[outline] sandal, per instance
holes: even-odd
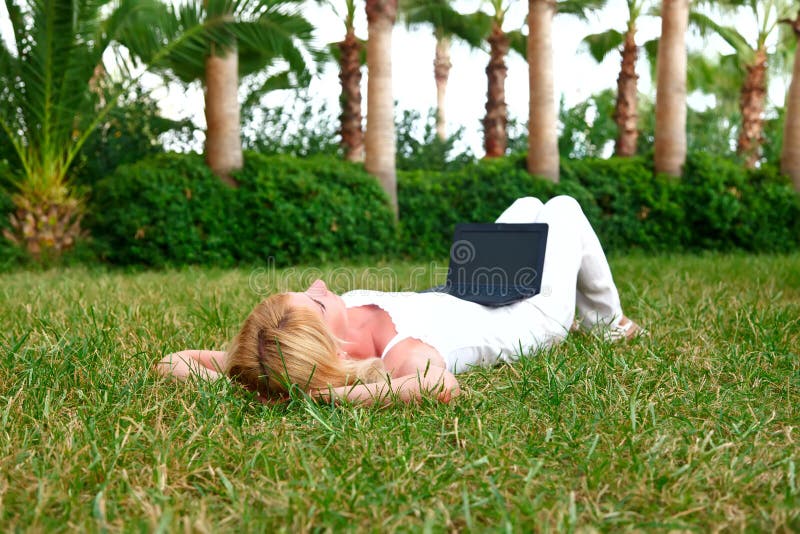
[[[602,335],[605,340],[611,342],[629,341],[638,337],[649,335],[649,332],[638,325],[627,317],[623,316],[621,320],[615,325],[610,326],[602,330]]]

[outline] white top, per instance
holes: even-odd
[[[382,359],[394,345],[407,338],[417,339],[435,348],[443,356],[448,370],[454,373],[463,372],[474,366],[487,367],[500,362],[512,361],[561,339],[566,335],[562,326],[545,315],[535,304],[535,297],[502,307],[493,308],[462,300],[444,293],[416,293],[412,292],[388,293],[378,291],[356,290],[341,295],[347,307],[375,305],[388,313],[398,333],[387,345],[381,355]]]

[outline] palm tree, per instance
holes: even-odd
[[[638,136],[638,75],[636,71],[636,65],[639,49],[635,41],[638,19],[649,0],[626,0],[628,9],[628,19],[625,33],[612,29],[604,32],[587,36],[584,41],[588,46],[590,53],[599,64],[612,50],[620,50],[621,58],[621,67],[617,82],[617,93],[614,117],[618,131],[615,146],[615,155],[623,157],[635,156]]]
[[[205,89],[206,139],[206,161],[210,168],[227,184],[236,185],[230,173],[242,166],[240,107],[238,93],[240,76],[261,72],[277,60],[284,60],[287,65],[286,69],[268,76],[255,91],[256,95],[277,88],[282,89],[306,84],[309,78],[307,67],[302,52],[311,40],[313,28],[303,17],[288,9],[302,0],[189,0],[174,8],[163,6],[162,15],[169,23],[153,30],[157,36],[163,33],[169,38],[186,26],[207,25],[208,21],[220,21],[221,26],[212,34],[205,32],[156,63],[150,62],[153,69],[167,76],[174,76],[186,83],[203,79]],[[134,38],[125,44],[139,54],[138,41]]]
[[[680,177],[686,157],[686,80],[687,54],[685,41],[689,14],[689,0],[662,0],[661,16],[662,20],[662,28],[658,49],[657,68],[656,113],[654,169],[658,173],[664,173]]]
[[[149,0],[74,0],[70,2],[55,0],[29,0],[21,2],[6,0],[13,36],[11,47],[0,40],[0,126],[15,150],[21,169],[10,179],[17,192],[12,196],[16,210],[11,216],[11,231],[4,232],[5,236],[26,250],[31,256],[56,255],[71,247],[82,234],[80,225],[84,205],[67,180],[69,168],[86,141],[115,105],[118,97],[129,90],[139,78],[127,74],[124,82],[103,93],[98,87],[105,58],[116,58],[118,65],[125,66],[117,45],[126,33],[134,35],[143,27],[157,27],[164,22],[156,3]],[[152,40],[141,34],[142,47],[152,61],[159,61],[191,40],[198,32],[213,31],[211,20],[208,28],[187,26],[171,40]]]
[[[783,143],[781,155],[781,172],[789,176],[792,180],[796,191],[800,192],[800,55],[800,48],[795,50],[794,65],[790,86],[785,105],[786,110]],[[789,24],[796,39],[800,38],[800,11],[794,20],[786,19],[780,21]]]
[[[778,27],[778,19],[787,15],[791,4],[788,0],[761,0],[757,1],[727,0],[717,0],[712,4],[728,11],[736,11],[743,6],[749,8],[749,15],[755,19],[758,30],[754,41],[749,41],[735,26],[724,26],[705,14],[695,11],[690,14],[690,21],[704,35],[712,31],[724,39],[736,52],[733,57],[744,77],[740,90],[739,103],[742,121],[737,144],[737,151],[744,159],[746,167],[753,168],[761,156],[761,146],[763,142],[763,130],[768,78],[768,57],[767,42]]]
[[[437,135],[442,142],[446,139],[445,102],[446,89],[450,70],[452,66],[450,59],[450,47],[452,38],[457,37],[472,47],[477,48],[481,43],[484,33],[474,18],[468,15],[464,15],[453,9],[449,0],[401,0],[399,5],[401,16],[409,29],[424,26],[432,26],[436,44],[434,64],[434,75],[437,91],[437,112],[436,121]]]
[[[346,34],[344,40],[337,44],[339,59],[340,72],[339,76],[342,89],[340,100],[342,108],[341,121],[341,144],[345,151],[345,158],[349,161],[362,162],[364,158],[364,137],[362,125],[361,102],[361,73],[363,42],[356,37],[354,28],[355,8],[355,0],[346,0],[346,13],[344,20]]]
[[[235,45],[227,49],[218,46],[214,43],[210,43],[210,49],[205,61],[205,90],[204,94],[206,125],[205,156],[207,165],[223,181],[233,187],[238,184],[230,174],[243,166],[243,157],[240,130],[240,108],[238,98],[239,75],[238,70],[238,55]]]
[[[552,19],[556,12],[575,15],[585,19],[588,11],[601,8],[605,0],[529,0],[527,57],[529,66],[529,86],[530,96],[529,119],[529,149],[527,157],[527,168],[529,173],[545,177],[555,182],[559,180],[559,159],[556,122],[557,118],[554,94],[554,82],[552,64]]]
[[[506,13],[511,4],[504,5],[504,0],[489,0],[492,10],[492,14],[484,24],[487,28],[486,39],[489,44],[490,58],[486,71],[488,85],[487,89],[486,114],[482,122],[484,130],[484,146],[486,158],[500,157],[505,155],[508,143],[507,124],[508,126],[507,108],[505,100],[505,81],[507,74],[507,68],[505,58],[510,50],[515,50],[524,58],[526,54],[526,36],[519,30],[508,32],[503,31]]]
[[[344,40],[327,44],[326,52],[319,55],[318,60],[322,63],[335,62],[339,70],[339,77],[341,88],[340,99],[341,112],[339,119],[340,146],[347,161],[364,162],[364,133],[363,129],[361,85],[362,76],[361,68],[366,62],[366,43],[355,35],[355,21],[356,7],[355,0],[344,0],[344,14],[340,10],[336,1],[329,0],[325,2],[343,23],[345,30]]]
[[[391,50],[392,31],[397,15],[398,0],[366,0],[366,10],[369,35],[367,49],[368,81],[367,95],[368,101],[367,124],[365,143],[366,152],[365,167],[368,172],[376,176],[387,195],[394,212],[398,213],[395,157],[396,151],[395,142],[394,105],[392,93]]]

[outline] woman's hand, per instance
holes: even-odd
[[[191,375],[204,380],[212,381],[225,376],[223,370],[225,366],[225,351],[197,350],[185,350],[168,355],[155,365],[156,371],[161,375],[182,381],[186,381]]]

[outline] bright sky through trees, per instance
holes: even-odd
[[[580,43],[584,36],[613,27],[623,31],[626,18],[626,9],[623,0],[614,0],[605,10],[590,16],[588,23],[569,16],[557,16],[554,21],[554,56],[556,95],[563,95],[568,107],[601,90],[615,87],[620,58],[617,54],[610,54],[602,64],[596,64]],[[468,49],[466,45],[455,40],[451,53],[452,68],[447,91],[448,133],[453,133],[461,126],[465,127],[463,141],[477,155],[483,155],[481,121],[485,113],[486,85],[485,68],[489,58],[487,51]],[[394,97],[400,114],[403,110],[415,110],[424,115],[436,105],[436,90],[433,76],[434,38],[431,31],[423,29],[409,32],[398,22],[393,35],[393,61]],[[155,95],[165,115],[171,118],[191,118],[198,127],[205,128],[201,87],[196,83],[186,91],[180,86],[163,87],[159,79],[150,76],[147,83],[156,89]],[[506,95],[510,118],[525,122],[528,112],[528,77],[526,63],[512,52],[507,58],[508,72]],[[342,40],[344,33],[344,25],[330,7],[309,1],[304,8],[304,15],[318,28],[317,45]],[[337,66],[331,62],[311,83],[308,93],[316,99],[324,99],[330,112],[338,114],[339,83]],[[655,17],[641,16],[637,40],[640,44],[660,34],[660,20]],[[512,5],[506,18],[507,30],[525,21],[527,2],[509,0]],[[643,52],[636,67],[640,76],[639,91],[652,96],[653,86]],[[770,105],[782,105],[788,86],[788,79],[773,79],[770,88]],[[266,105],[288,104],[294,101],[294,93],[279,91],[265,97]],[[4,39],[10,39],[10,25],[4,4],[0,4],[0,31]],[[367,38],[364,8],[357,10],[356,33],[361,38]],[[690,106],[701,108],[713,105],[714,99],[695,95],[690,100]],[[457,0],[456,5],[463,12],[474,10],[479,4],[474,0]],[[731,53],[726,44],[716,38],[706,50]],[[743,18],[735,24],[746,34],[753,33],[752,22]],[[700,38],[689,36],[689,47],[704,47]],[[202,133],[194,149],[202,150]],[[366,95],[366,69],[361,94]]]

